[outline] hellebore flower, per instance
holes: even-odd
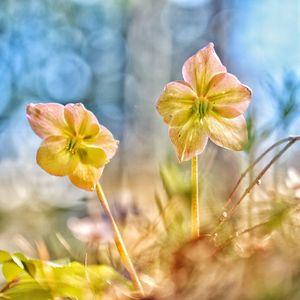
[[[27,117],[34,132],[43,139],[36,157],[38,165],[51,175],[60,176],[68,176],[70,180],[75,186],[88,191],[94,190],[97,183],[102,173],[104,167],[114,155],[117,149],[118,141],[115,140],[109,130],[98,123],[97,119],[93,113],[85,109],[84,105],[80,103],[63,105],[55,103],[47,103],[45,104],[29,104],[27,107]]]
[[[242,114],[246,111],[251,99],[251,90],[240,82],[234,75],[228,73],[215,52],[213,43],[209,43],[206,47],[201,49],[184,63],[182,71],[184,81],[174,81],[167,84],[157,103],[157,109],[163,118],[165,123],[169,124],[169,136],[176,149],[177,156],[180,161],[186,161],[199,154],[204,150],[209,137],[215,144],[228,149],[237,150],[241,150],[244,144],[247,140],[247,129],[245,120]]]

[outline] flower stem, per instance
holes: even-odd
[[[198,157],[196,156],[192,158],[191,167],[191,181],[192,191],[191,212],[192,232],[192,238],[198,238],[200,234],[200,225],[199,208],[199,204],[198,189],[199,191],[198,183],[199,185],[198,178]]]
[[[139,292],[142,296],[145,296],[143,288],[136,271],[134,267],[123,240],[117,224],[111,212],[108,202],[101,186],[100,183],[97,183],[96,188],[97,195],[103,208],[105,212],[109,218],[114,231],[114,235],[115,243],[124,266],[129,273],[132,281],[135,287]]]

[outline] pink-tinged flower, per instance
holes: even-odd
[[[242,114],[246,111],[251,99],[251,90],[240,82],[234,75],[228,73],[215,52],[213,43],[209,43],[208,46],[202,49],[184,63],[182,71],[184,81],[174,81],[168,84],[165,88],[157,103],[157,109],[163,118],[165,123],[169,124],[169,136],[176,149],[177,156],[180,161],[188,160],[199,154],[204,150],[209,137],[215,144],[228,149],[237,150],[241,150],[247,139],[247,129],[245,120]]]
[[[104,167],[114,155],[117,149],[118,141],[115,140],[109,130],[99,124],[93,113],[85,109],[84,105],[80,103],[63,105],[55,103],[48,103],[44,104],[29,104],[27,107],[27,117],[34,132],[44,140],[37,152],[37,163],[47,172],[52,175],[59,176],[68,176],[72,183],[78,187],[89,191],[94,189],[102,173]]]

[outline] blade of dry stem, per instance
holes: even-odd
[[[296,139],[293,139],[276,155],[273,158],[257,176],[251,183],[247,189],[246,187],[246,189],[242,195],[231,209],[229,212],[229,215],[232,215],[234,212],[236,208],[246,196],[252,189],[257,183],[264,175],[273,164],[296,142]]]
[[[265,221],[265,222],[257,224],[251,227],[239,232],[238,233],[237,231],[235,235],[230,237],[220,246],[219,250],[224,248],[229,244],[235,239],[242,235],[250,232],[260,227],[267,225],[269,221]]]
[[[261,154],[258,158],[254,160],[252,164],[250,164],[248,168],[243,172],[237,182],[229,196],[223,208],[224,211],[229,205],[232,201],[233,197],[235,194],[239,186],[245,177],[257,164],[258,163],[271,151],[278,146],[287,142],[291,142],[290,141],[299,139],[300,137],[288,137],[277,142],[272,145]]]
[[[165,212],[165,210],[162,203],[161,199],[157,193],[155,193],[155,199],[156,205],[158,209],[159,213],[159,217],[160,216],[164,227],[166,231],[167,233],[168,231],[168,223],[166,219]]]
[[[259,160],[260,160],[269,152],[277,146],[289,141],[287,145],[271,159],[271,160],[256,177],[251,183],[245,190],[241,197],[240,197],[230,210],[229,213],[226,213],[226,218],[220,218],[221,221],[217,224],[216,229],[213,231],[212,236],[215,234],[224,223],[226,221],[232,216],[238,206],[253,188],[257,183],[264,175],[273,164],[275,162],[292,146],[295,142],[300,140],[300,136],[295,136],[297,137],[292,137],[286,138],[274,144],[270,147],[261,155],[256,159],[253,163],[243,174],[244,174],[250,171]]]
[[[109,205],[102,188],[100,184],[98,183],[97,182],[96,189],[97,195],[103,208],[105,212],[109,218],[113,228],[114,232],[115,243],[124,266],[129,273],[133,283],[136,289],[144,296],[144,292],[143,288],[136,271],[131,260],[120,232],[117,224],[111,212]]]
[[[192,158],[191,167],[191,181],[192,191],[191,212],[192,232],[192,237],[195,238],[199,237],[200,233],[200,226],[199,205],[199,197],[198,192],[199,194],[199,190],[198,183],[199,185],[198,176],[198,156],[196,156]]]
[[[220,247],[220,249],[225,247],[233,240],[239,237],[244,234],[251,232],[256,229],[267,225],[270,223],[271,219],[268,220],[257,224],[241,231],[237,231],[235,234],[235,235],[229,237]],[[288,209],[291,211],[292,211],[294,208],[296,212],[299,205],[298,206],[297,204]]]

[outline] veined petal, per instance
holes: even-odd
[[[94,190],[96,185],[100,178],[103,171],[103,168],[99,168],[95,167],[92,165],[88,165],[81,162],[79,162],[73,172],[69,176],[70,181],[76,186],[80,188],[85,190],[90,191]]]
[[[206,94],[207,86],[213,76],[217,74],[222,72],[226,72],[226,68],[222,64],[219,58],[215,52],[213,43],[209,43],[208,45],[200,50],[194,55],[188,59],[184,63],[182,71],[184,80],[189,83],[199,96],[202,96]]]
[[[247,141],[247,128],[245,118],[241,115],[235,118],[229,119],[218,115],[213,113],[204,119],[205,125],[208,129],[208,133],[210,138],[213,142],[219,146],[229,149],[238,151],[241,150]]]
[[[214,110],[224,117],[229,118],[234,118],[245,112],[247,109],[251,99],[251,90],[246,86],[240,83],[240,81],[233,75],[229,73],[221,73],[214,76],[211,80],[208,87],[208,91],[206,95],[207,99],[212,102],[214,106]]]
[[[195,118],[191,118],[187,123],[182,126],[170,127],[169,131],[169,135],[171,140],[175,147],[177,156],[180,161],[184,161],[189,160],[193,157],[203,152],[207,143],[208,138],[206,130],[200,120],[196,120]]]
[[[172,127],[175,127],[182,126],[188,122],[193,116],[194,113],[192,108],[191,108],[187,110],[180,111],[175,114],[174,115],[169,125]]]
[[[78,103],[74,104],[68,104],[65,106],[64,113],[65,118],[68,125],[71,129],[74,135],[75,134],[80,135],[86,137],[93,137],[97,135],[99,131],[99,124],[94,114],[86,109],[82,103]]]
[[[60,104],[54,103],[47,103],[43,104],[29,104],[27,107],[27,117],[29,121],[30,125],[35,133],[42,138],[46,138],[50,136],[59,135],[65,135],[68,130],[67,125],[64,119],[64,106]]]
[[[85,139],[85,142],[90,146],[94,146],[100,148],[104,150],[107,157],[110,159],[114,156],[117,150],[119,141],[114,139],[114,138],[111,132],[105,127],[101,125],[100,126],[100,130],[98,134],[95,138],[89,139]]]
[[[106,164],[109,160],[104,150],[101,149],[96,147],[85,147],[78,150],[78,153],[81,163],[85,164],[89,164],[97,168],[102,167]]]
[[[156,106],[157,109],[163,118],[165,123],[170,124],[176,125],[173,121],[174,116],[180,117],[181,114],[186,115],[191,111],[193,105],[197,97],[196,93],[192,90],[191,86],[183,81],[174,81],[168,84],[167,84],[162,94],[158,100]]]
[[[76,155],[72,155],[71,152],[66,150],[66,146],[68,141],[66,137],[62,136],[52,136],[45,139],[38,150],[37,155],[37,162],[41,168],[47,172],[52,175],[59,176],[65,176],[71,173],[74,169],[78,161],[78,157]]]

